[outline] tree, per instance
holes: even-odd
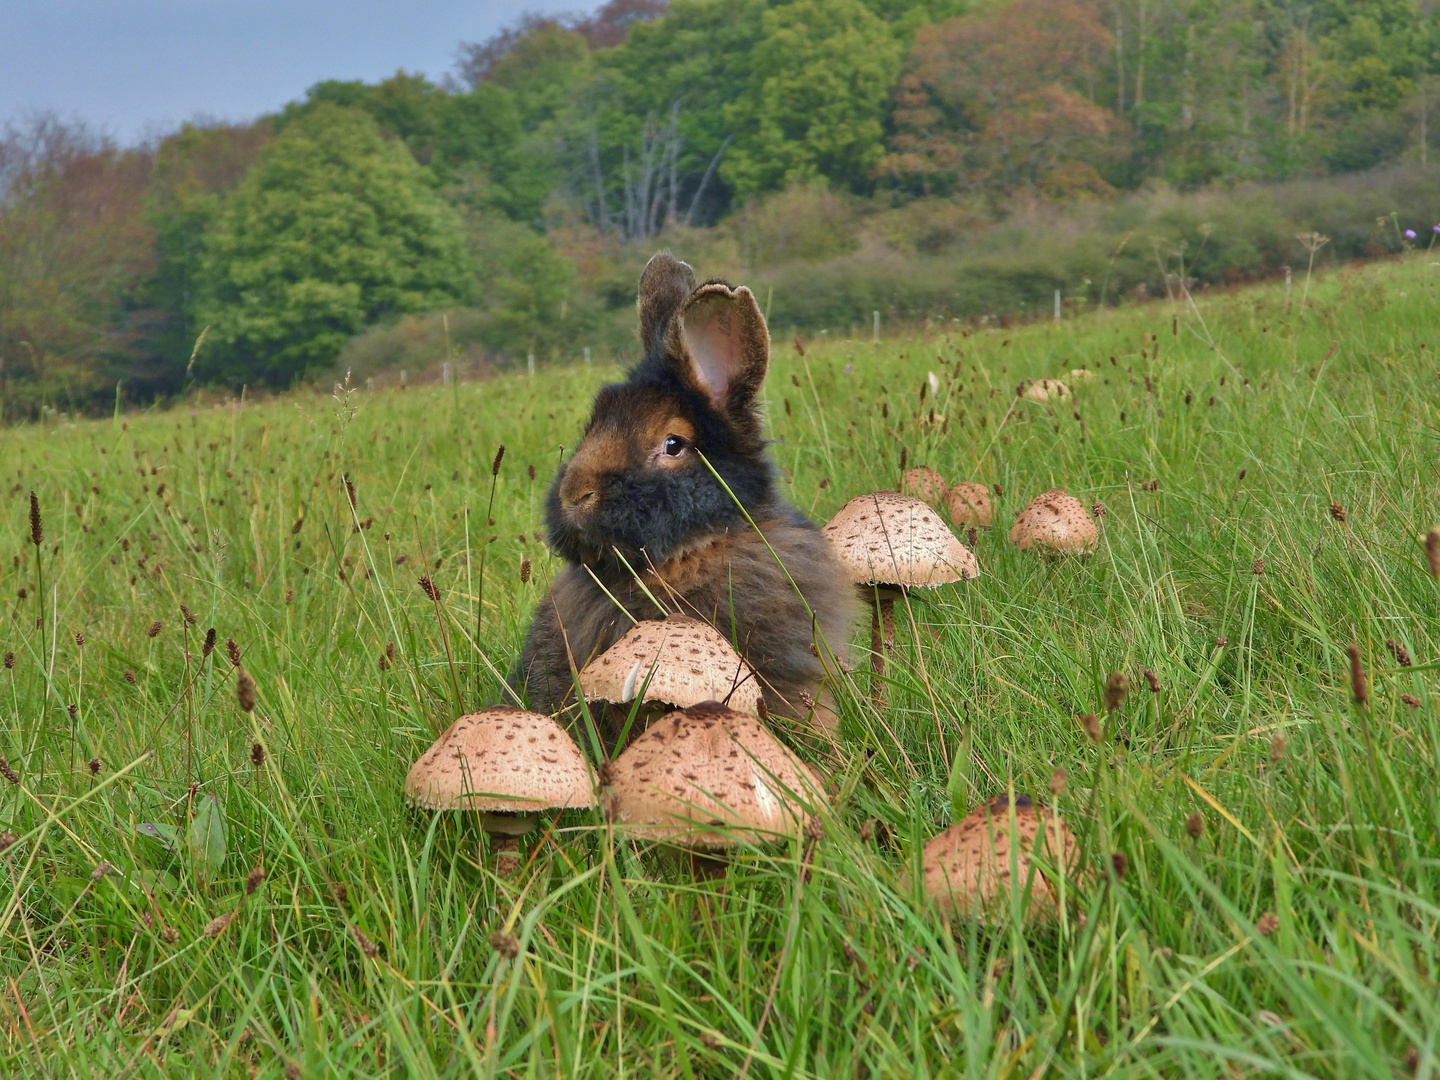
[[[1107,155],[1120,126],[1115,115],[1092,100],[1101,62],[1113,42],[1093,7],[1082,0],[1020,0],[1007,6],[920,29],[896,97],[892,151],[882,167],[892,177],[942,191],[1050,187],[1106,189],[1093,167]]]
[[[403,145],[383,139],[368,114],[323,102],[287,126],[264,150],[207,234],[197,324],[210,326],[202,370],[230,382],[259,381],[283,384],[330,364],[350,335],[389,315],[427,310],[465,297],[473,274],[460,243],[458,222]]]
[[[747,92],[725,110],[735,141],[720,169],[722,177],[740,194],[752,194],[822,177],[844,186],[864,187],[883,154],[885,105],[900,69],[902,48],[885,23],[858,0],[799,0],[764,12],[763,35],[750,60],[751,76]]]

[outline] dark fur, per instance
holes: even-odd
[[[811,647],[819,638],[844,663],[855,598],[822,534],[777,492],[756,400],[768,361],[768,335],[750,292],[711,282],[696,288],[690,269],[663,253],[652,259],[641,280],[639,307],[644,355],[624,383],[601,389],[582,443],[557,475],[546,502],[550,544],[568,562],[537,611],[511,684],[539,711],[556,712],[574,700],[573,671],[607,648],[632,625],[616,601],[637,621],[665,617],[645,589],[670,611],[704,618],[728,637],[761,677],[768,709],[783,715],[804,718],[819,695],[826,669]],[[652,448],[677,423],[693,432],[692,450],[679,465],[656,464]],[[729,391],[718,401],[708,390],[705,360],[717,351],[729,360]],[[713,477],[695,450],[704,454],[736,498]],[[816,615],[815,628],[786,571]],[[734,499],[739,499],[764,536],[752,529]]]

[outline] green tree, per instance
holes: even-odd
[[[458,222],[404,146],[384,140],[368,114],[323,102],[290,124],[268,145],[206,235],[197,323],[211,327],[203,356],[204,372],[229,381],[287,382],[331,363],[349,336],[388,315],[425,310],[464,298],[473,276],[462,245]]]
[[[823,177],[841,185],[864,187],[883,154],[883,122],[889,95],[900,70],[902,47],[885,23],[858,0],[797,0],[764,13],[764,35],[751,56],[751,79],[746,93],[726,110],[735,141],[719,171],[737,193],[750,194]]]

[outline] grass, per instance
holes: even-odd
[[[551,818],[512,881],[479,865],[474,824],[405,808],[403,773],[461,706],[493,700],[553,564],[538,539],[545,485],[607,371],[576,368],[463,385],[181,409],[1,431],[3,599],[0,750],[18,774],[0,799],[0,1060],[9,1076],[1034,1077],[1434,1076],[1440,1049],[1440,716],[1440,596],[1417,538],[1439,520],[1440,266],[1418,257],[1317,278],[1305,307],[1278,285],[1187,304],[1154,304],[1021,328],[934,332],[897,341],[811,341],[805,357],[779,342],[768,387],[778,459],[796,503],[822,520],[851,495],[895,483],[901,458],[1001,486],[996,526],[977,538],[982,576],[897,612],[902,636],[885,713],[873,712],[864,675],[844,694],[841,751],[824,766],[838,789],[806,882],[799,847],[746,851],[720,880],[703,880],[582,812]],[[1067,776],[1057,803],[1078,834],[1088,869],[1055,924],[944,922],[906,884],[920,846],[964,805],[1007,789],[1047,795],[1058,768]],[[1095,556],[1051,563],[1012,549],[1005,527],[1027,499],[1054,485],[1106,507]],[[1092,368],[1072,403],[1017,402],[1018,381]],[[257,688],[254,712],[240,710],[228,637]],[[1112,671],[1136,688],[1113,715],[1101,707]],[[1353,702],[1348,648],[1356,644],[1367,702]],[[43,509],[43,543],[30,544],[29,489]],[[445,636],[417,577],[434,575]],[[1105,740],[1089,740],[1078,716],[1101,713]],[[493,459],[505,447],[488,525]]]

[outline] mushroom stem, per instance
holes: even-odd
[[[509,878],[518,872],[520,864],[519,840],[514,835],[491,834],[495,869],[498,875]]]
[[[886,693],[883,679],[885,668],[885,654],[882,630],[881,602],[872,598],[871,651],[871,701],[877,710],[883,709],[886,702]]]
[[[886,597],[881,599],[880,610],[883,622],[884,638],[884,643],[887,654],[893,650],[896,637],[896,628],[894,614],[894,598]]]
[[[716,855],[708,854],[692,850],[689,854],[692,873],[695,878],[713,880],[725,878],[729,860],[723,853]]]

